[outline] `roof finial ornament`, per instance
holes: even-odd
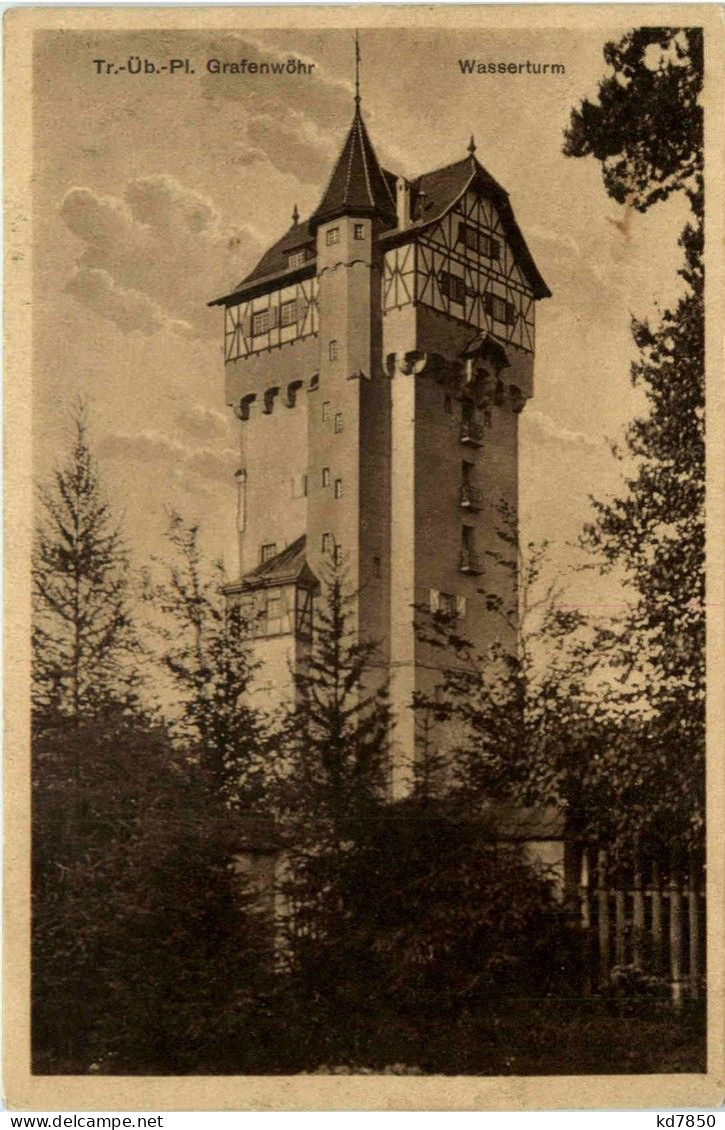
[[[359,43],[359,34],[356,28],[355,35],[355,102],[356,108],[359,108],[361,99],[360,94],[360,63],[361,59]]]
[[[297,204],[295,201],[292,216],[293,225],[296,226],[298,225],[300,215]]]
[[[472,156],[476,153],[476,146],[473,134],[471,134],[470,140],[469,144],[467,148],[468,153]]]

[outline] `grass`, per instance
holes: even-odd
[[[377,1038],[347,1054],[342,1040],[325,1065],[317,1064],[316,1069],[344,1069],[350,1072],[382,1072],[394,1065],[397,1073],[495,1075],[552,1075],[698,1073],[706,1071],[705,1006],[692,1004],[675,1013],[669,1005],[650,1002],[619,1000],[564,1001],[550,1000],[498,1002],[486,1016],[466,1016],[451,1024],[404,1029],[393,1022],[380,1029]]]

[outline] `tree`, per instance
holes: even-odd
[[[250,705],[249,693],[256,666],[250,659],[248,627],[239,608],[224,594],[225,576],[221,562],[207,566],[199,542],[199,527],[186,525],[178,514],[172,514],[168,534],[173,556],[162,564],[162,577],[154,579],[147,570],[144,597],[152,615],[151,627],[160,641],[159,660],[171,680],[170,726],[180,744],[194,753],[229,802],[250,806],[261,800],[264,790],[267,734],[266,719]]]
[[[391,721],[386,684],[376,681],[376,643],[359,638],[355,625],[356,594],[346,591],[343,567],[329,564],[323,577],[321,592],[316,599],[313,637],[307,659],[294,674],[297,695],[281,733],[280,782],[280,815],[298,841],[311,833],[313,839],[339,844],[345,837],[345,825],[351,817],[382,800],[385,786]]]
[[[32,564],[33,602],[33,699],[36,723],[50,716],[77,719],[106,710],[111,702],[119,706],[134,704],[137,679],[133,664],[139,651],[130,611],[128,555],[121,531],[111,512],[89,444],[86,408],[81,403],[72,414],[74,438],[64,465],[55,470],[51,482],[38,490],[41,514],[36,530]]]
[[[450,1070],[449,1045],[456,1031],[467,1027],[469,1055],[477,1025],[513,997],[543,997],[569,988],[576,956],[575,938],[562,907],[556,905],[549,877],[526,862],[519,848],[494,843],[476,822],[461,820],[459,813],[411,800],[381,806],[355,825],[354,845],[333,859],[327,853],[308,862],[318,893],[318,912],[295,942],[294,994],[299,1012],[305,1016],[305,1043],[308,1067],[332,1063],[379,1069],[397,1062],[428,1071]],[[452,1069],[462,1071],[460,1057]]]
[[[632,382],[645,390],[649,412],[629,425],[625,443],[632,465],[622,498],[594,501],[595,518],[585,531],[584,542],[607,568],[620,566],[635,595],[631,610],[619,623],[607,625],[595,641],[619,676],[611,689],[623,699],[639,699],[644,707],[628,741],[620,739],[623,790],[650,790],[648,822],[666,835],[701,840],[704,805],[704,637],[704,490],[703,157],[701,93],[703,74],[703,32],[697,28],[640,28],[604,48],[605,59],[614,72],[600,83],[598,102],[585,101],[572,114],[563,152],[576,158],[591,155],[602,162],[605,187],[612,198],[644,211],[677,191],[686,193],[692,215],[682,234],[684,293],[673,310],[665,310],[657,327],[635,319],[632,332],[641,357],[632,367]],[[632,685],[632,676],[646,677],[646,691]]]
[[[386,684],[379,682],[379,670],[375,671],[376,644],[358,637],[355,621],[356,594],[346,590],[344,567],[331,562],[325,566],[320,593],[315,598],[313,634],[305,662],[293,673],[297,692],[276,742],[274,808],[285,845],[281,892],[290,910],[284,929],[289,967],[298,967],[304,936],[322,937],[330,927],[330,906],[325,894],[326,876],[340,867],[345,856],[355,850],[361,824],[384,803],[391,719]]]
[[[258,998],[269,989],[269,932],[232,865],[237,833],[236,823],[219,804],[215,785],[179,751],[172,748],[165,731],[130,718],[118,719],[112,727],[97,716],[62,734],[45,732],[36,739],[38,774],[34,811],[33,896],[33,1070],[42,1073],[173,1073],[254,1070],[259,1063],[257,1026],[267,1024]],[[67,786],[62,763],[74,757],[76,744],[83,752],[86,805],[71,842],[64,833]]]

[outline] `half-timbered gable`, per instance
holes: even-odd
[[[268,349],[282,345],[318,332],[318,290],[317,277],[313,277],[225,306],[225,361],[229,362]]]
[[[411,304],[422,304],[532,353],[535,345],[535,300],[549,293],[534,264],[513,215],[506,193],[471,155],[469,159],[420,178],[411,184],[411,223],[406,232],[387,233],[381,238],[387,246],[384,255],[382,302],[384,313]]]

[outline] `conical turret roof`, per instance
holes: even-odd
[[[357,100],[352,123],[322,199],[309,221],[312,230],[323,223],[345,214],[366,215],[375,214],[394,222],[396,212],[394,199],[369,137],[360,110]]]

